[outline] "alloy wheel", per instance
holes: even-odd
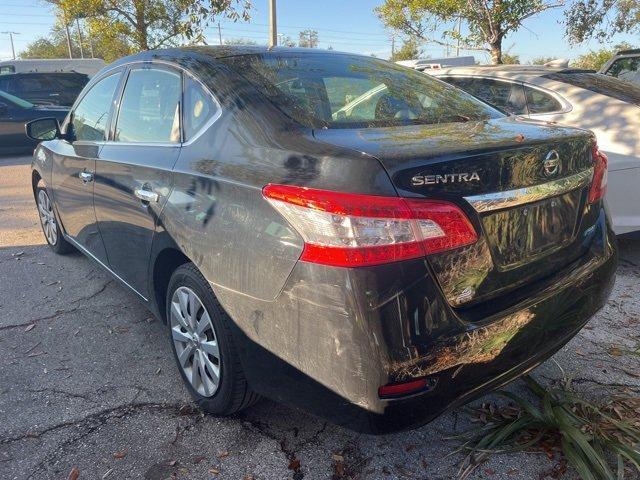
[[[182,285],[174,293],[172,297],[170,315],[172,337],[179,365],[193,388],[201,395],[207,397],[213,396],[217,390],[220,382],[221,361],[217,338],[210,316],[202,302],[193,290]]]
[[[47,240],[50,245],[55,245],[58,238],[58,229],[51,201],[47,193],[44,189],[40,189],[38,195],[38,210],[43,231]]]

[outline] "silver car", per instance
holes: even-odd
[[[615,232],[619,234],[640,230],[640,107],[640,88],[626,82],[591,71],[546,66],[499,65],[486,66],[458,67],[429,71],[429,73],[470,93],[482,100],[508,113],[590,130],[595,133],[599,146],[609,157],[609,187],[607,195]]]

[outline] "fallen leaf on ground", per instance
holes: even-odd
[[[297,471],[300,469],[301,464],[299,459],[293,458],[290,462],[288,466],[289,471],[290,470]]]
[[[113,469],[111,469],[107,470],[103,475],[102,478],[103,480],[109,476],[113,471]]]
[[[608,350],[608,354],[612,356],[620,356],[622,355],[622,351],[621,350],[618,346],[612,345]]]
[[[217,455],[218,458],[225,458],[229,456],[231,454],[227,451],[219,451]]]
[[[31,324],[27,326],[24,330],[24,332],[28,332],[32,330],[34,327],[35,329],[35,324]]]
[[[210,468],[207,472],[213,475],[218,475],[220,472],[221,471],[215,468]]]
[[[80,474],[80,472],[78,468],[74,466],[71,470],[68,476],[68,480],[76,480],[79,478]]]
[[[197,456],[195,457],[194,458],[194,463],[198,464],[207,459],[207,457],[203,456]]]
[[[172,460],[166,463],[168,464],[166,465],[171,466],[175,466],[177,462],[177,460]]]
[[[116,459],[121,459],[125,457],[127,453],[126,449],[124,450],[113,453],[113,457]]]

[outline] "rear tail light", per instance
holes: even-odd
[[[378,392],[379,397],[384,399],[387,398],[393,398],[405,396],[425,390],[431,385],[428,380],[424,378],[421,379],[413,380],[401,383],[389,384],[379,387]]]
[[[594,140],[592,147],[592,153],[594,172],[590,190],[589,193],[589,203],[594,203],[604,198],[606,192],[608,176],[607,169],[608,171],[608,159],[605,153],[599,150],[597,143]]]
[[[301,260],[328,265],[344,267],[368,266],[415,258],[471,244],[477,241],[477,234],[465,214],[455,205],[449,202],[430,200],[420,200],[346,193],[293,186],[269,184],[263,188],[263,196],[279,211],[302,236],[305,242]]]

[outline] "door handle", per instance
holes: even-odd
[[[93,173],[84,171],[82,172],[80,172],[78,176],[82,181],[85,184],[93,181],[94,177]]]
[[[144,202],[158,202],[159,196],[156,192],[143,188],[145,187],[135,188],[134,192],[135,196]]]

